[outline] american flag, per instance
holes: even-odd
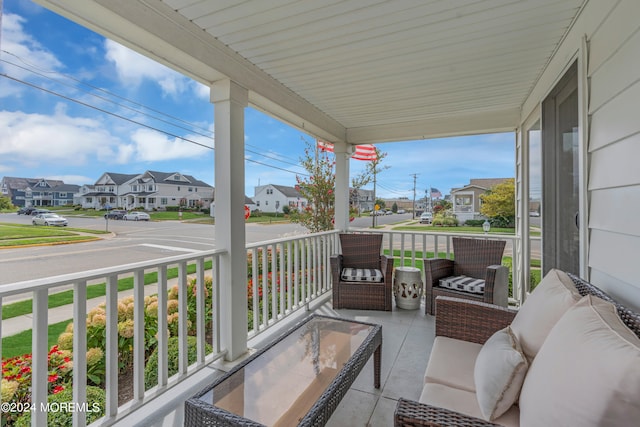
[[[431,187],[430,190],[430,192],[431,198],[435,198],[437,199],[441,197],[442,197],[442,193],[436,188]]]
[[[363,145],[357,145],[354,153],[351,157],[356,160],[362,160],[367,161],[376,160],[377,156],[376,150],[374,145],[369,144]],[[334,152],[334,148],[332,143],[319,140],[317,140],[317,147],[322,151]]]

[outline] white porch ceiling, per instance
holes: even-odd
[[[316,136],[334,141],[342,139],[352,143],[393,141],[442,136],[514,130],[519,125],[521,106],[580,11],[584,0],[182,0],[36,0],[41,4],[163,63],[205,84],[224,78],[231,78],[250,91],[249,99],[252,105]]]

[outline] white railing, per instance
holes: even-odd
[[[3,299],[10,296],[24,294],[31,297],[33,301],[31,403],[36,410],[31,412],[32,425],[47,426],[47,411],[38,410],[47,407],[48,383],[48,357],[49,295],[69,288],[73,289],[73,304],[62,309],[68,311],[69,323],[73,322],[73,402],[86,402],[87,366],[87,329],[93,326],[87,322],[87,306],[99,305],[97,300],[87,299],[87,286],[103,284],[105,289],[102,322],[106,344],[103,349],[106,397],[105,416],[99,424],[110,424],[182,381],[196,371],[224,355],[224,350],[220,348],[218,313],[218,275],[221,251],[209,251],[156,260],[0,286],[0,308]],[[123,337],[118,321],[123,309],[118,299],[118,284],[124,280],[133,280],[133,332],[130,358],[133,362],[133,399],[122,406],[118,405],[119,377],[119,364],[123,356],[118,343]],[[178,298],[177,337],[179,344],[178,373],[169,379],[168,362],[169,321],[167,315],[169,303],[168,290],[176,282]],[[158,358],[157,386],[145,391],[145,362],[150,340],[157,340]],[[195,293],[195,323],[189,331],[197,340],[197,361],[189,366],[187,348],[189,318],[187,291]],[[148,294],[157,294],[157,313],[152,313],[145,301],[145,290]],[[82,426],[86,424],[85,411],[73,411],[74,425]],[[148,335],[151,318],[157,318],[157,335]],[[210,295],[205,290],[205,273],[212,276]],[[206,306],[213,307],[213,316],[205,318]],[[205,351],[206,345],[211,345],[212,351]],[[145,286],[145,280],[155,283]]]
[[[310,302],[331,290],[330,256],[338,251],[338,231],[331,231],[290,238],[285,238],[248,245],[248,253],[249,281],[248,286],[250,310],[249,317],[249,337],[253,337],[297,310],[308,306]]]
[[[90,326],[87,320],[88,308],[96,306],[103,300],[105,343],[104,348],[106,404],[104,417],[95,423],[99,425],[113,424],[188,378],[195,372],[226,354],[220,343],[219,294],[218,274],[222,251],[214,250],[161,259],[0,286],[0,315],[2,301],[11,296],[20,295],[33,300],[32,338],[32,403],[34,408],[46,407],[48,391],[48,358],[49,294],[73,289],[73,303],[63,309],[68,311],[69,323],[73,322],[73,402],[87,402],[87,333]],[[336,250],[338,240],[336,231],[257,243],[248,246],[249,263],[248,293],[257,288],[263,291],[248,295],[252,314],[247,337],[257,335],[331,290],[329,258]],[[121,280],[133,281],[133,332],[130,359],[133,363],[132,400],[119,406],[119,364],[123,360],[118,343],[122,336],[118,328],[122,305],[119,300],[118,285]],[[158,361],[157,386],[145,389],[145,362],[149,355],[150,326],[156,331]],[[168,343],[170,336],[177,336],[179,350],[177,374],[169,377]],[[87,290],[90,285],[104,285],[106,295],[102,300],[87,299]],[[157,323],[149,323],[149,305],[145,295],[157,295]],[[189,365],[187,336],[196,334],[197,361]],[[32,425],[47,426],[47,411],[32,411]],[[74,426],[86,425],[85,412],[74,412]],[[167,316],[168,310],[174,311],[176,303],[168,299],[177,293],[177,325],[173,324],[175,317]],[[208,296],[205,284],[211,275],[211,292]],[[3,331],[0,322],[0,339]]]

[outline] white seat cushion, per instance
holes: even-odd
[[[437,383],[473,392],[475,391],[474,377],[474,373],[476,358],[482,348],[481,344],[474,343],[440,336],[436,336],[425,373],[425,383]]]
[[[347,268],[343,268],[341,275],[341,280],[349,282],[359,282],[363,281],[370,282],[383,282],[384,278],[381,271],[377,269],[369,269]]]
[[[524,303],[510,325],[513,332],[530,362],[535,356],[552,328],[567,310],[575,304],[581,297],[570,278],[560,270],[552,269],[545,276]]]
[[[625,426],[638,425],[640,418],[640,339],[621,321],[613,304],[588,295],[566,312],[553,328],[533,361],[526,376],[519,401],[522,425],[559,426]]]
[[[476,359],[474,378],[479,406],[485,420],[492,421],[507,411],[518,399],[520,392],[528,367],[528,362],[512,332],[508,326],[498,331],[486,341]]]
[[[452,276],[440,279],[439,284],[442,287],[459,291],[467,292],[477,294],[484,294],[485,281],[484,280],[466,276],[462,275],[463,276]]]
[[[419,402],[447,409],[465,414],[469,416],[482,419],[482,416],[475,393],[450,387],[441,384],[429,383],[424,386]],[[509,410],[492,422],[504,426],[514,427],[519,425],[519,412],[517,406],[513,405]]]

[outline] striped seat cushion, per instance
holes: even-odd
[[[439,280],[439,286],[441,287],[466,292],[477,294],[484,294],[485,281],[481,279],[477,279],[472,277],[462,276],[451,276]]]
[[[343,268],[341,275],[341,280],[349,282],[359,282],[363,281],[370,282],[383,282],[384,278],[381,271],[377,269],[369,269],[347,268]]]

